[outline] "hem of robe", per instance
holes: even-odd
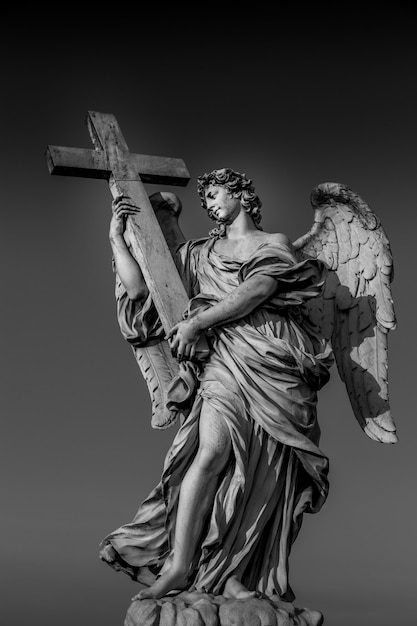
[[[203,399],[227,416],[226,420],[232,440],[234,462],[230,464],[231,472],[225,473],[217,489],[215,503],[203,541],[193,559],[192,570],[196,573],[190,577],[190,589],[206,589],[220,594],[228,577],[237,573],[243,582],[267,595],[279,594],[281,598],[291,601],[295,596],[288,582],[288,559],[292,544],[299,532],[304,512],[317,512],[325,501],[327,490],[326,470],[320,480],[309,472],[311,483],[307,479],[307,472],[303,473],[304,487],[300,488],[300,470],[298,461],[306,453],[276,440],[250,418],[245,418],[245,437],[242,433],[242,420],[236,417],[236,403],[240,399],[219,383],[206,382],[196,395],[195,407],[177,434],[167,456],[161,481],[142,504],[132,522],[121,527],[106,537],[101,543],[99,556],[115,569],[123,571],[133,579],[146,585],[151,585],[171,559],[177,506],[181,481],[198,448],[198,421]],[[253,467],[253,456],[260,440],[265,450],[258,450],[256,467]],[[265,449],[276,465],[268,466]],[[271,542],[265,547],[257,545],[261,541]],[[267,484],[270,490],[269,498],[265,498]],[[308,469],[309,464],[301,464]]]

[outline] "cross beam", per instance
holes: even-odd
[[[143,183],[153,183],[185,186],[191,178],[182,159],[135,154],[130,152],[114,115],[89,111],[86,122],[95,150],[53,146],[48,146],[46,152],[47,165],[51,174],[103,179],[108,180],[110,190],[114,198],[123,194],[131,199],[141,210],[139,214],[128,217],[127,224],[133,254],[140,266],[164,328],[167,333],[181,318],[188,304],[188,297],[164,236],[152,207]]]

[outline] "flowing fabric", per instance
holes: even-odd
[[[276,278],[276,291],[267,301],[243,318],[210,330],[211,350],[210,358],[201,369],[182,366],[170,389],[169,400],[173,405],[189,406],[188,416],[179,429],[167,454],[160,483],[140,506],[134,519],[107,536],[101,544],[101,558],[139,582],[151,584],[172,558],[178,500],[182,480],[194,458],[199,446],[199,419],[204,402],[209,404],[227,425],[232,445],[231,459],[219,477],[213,505],[205,525],[202,538],[194,554],[189,582],[190,588],[220,594],[228,578],[233,574],[248,588],[291,601],[295,598],[288,581],[288,561],[291,547],[299,531],[304,512],[318,512],[328,494],[328,459],[319,448],[320,431],[316,416],[317,391],[327,382],[333,358],[329,344],[316,335],[303,314],[303,302],[320,294],[325,278],[326,267],[318,260],[297,261],[287,246],[274,243],[262,243],[245,263],[216,252],[214,238],[185,243],[178,252],[177,264],[189,292],[190,302],[187,316],[220,301],[242,282],[254,276],[264,275]],[[149,302],[140,310],[122,297],[118,312],[122,330],[128,341],[146,341],[160,336],[160,326]]]

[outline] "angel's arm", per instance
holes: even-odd
[[[168,335],[171,349],[180,358],[193,358],[198,338],[203,331],[213,327],[220,326],[244,317],[265,301],[273,294],[277,287],[276,279],[265,275],[257,275],[244,281],[222,300],[211,307],[180,323],[173,327]]]
[[[198,313],[193,320],[198,330],[202,331],[212,327],[226,324],[246,316],[271,296],[277,288],[277,281],[272,277],[264,275],[257,275],[244,281],[222,300],[212,307]]]
[[[148,290],[141,270],[138,264],[130,252],[125,239],[125,228],[127,216],[133,214],[139,210],[131,205],[126,204],[123,199],[119,200],[116,199],[113,203],[113,214],[110,225],[109,238],[117,273],[128,294],[129,299],[135,301],[143,301],[147,298]]]

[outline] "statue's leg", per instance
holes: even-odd
[[[231,437],[227,426],[221,414],[204,401],[200,417],[199,432],[199,446],[197,454],[182,481],[177,513],[173,555],[171,567],[157,579],[150,588],[142,590],[134,599],[155,598],[161,598],[170,591],[185,589],[187,585],[190,564],[199,540],[206,518],[212,507],[218,483],[218,477],[229,461],[231,450]]]

